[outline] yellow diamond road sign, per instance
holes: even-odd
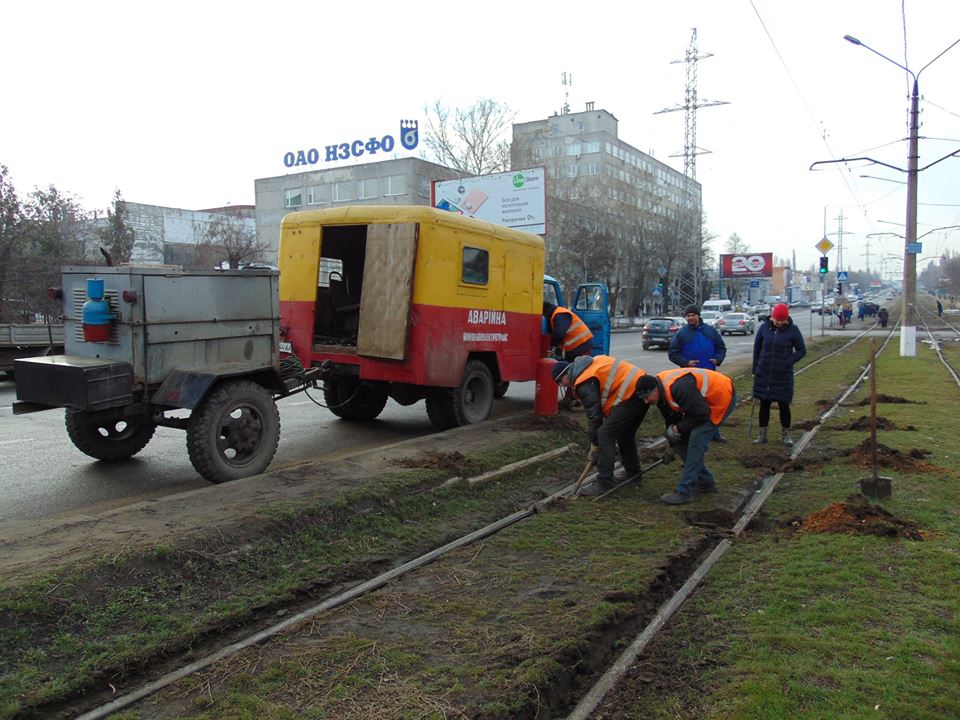
[[[830,240],[825,237],[815,244],[815,248],[825,255],[832,249],[833,249],[834,245]]]

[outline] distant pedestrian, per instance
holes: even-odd
[[[879,309],[877,314],[882,328],[886,328],[887,326],[889,314],[887,308],[883,307]]]
[[[700,314],[700,308],[696,305],[689,305],[685,311],[686,326],[681,328],[674,336],[668,350],[668,356],[671,362],[680,367],[697,367],[709,370],[717,370],[725,359],[726,352],[725,343],[715,328],[702,322]]]
[[[943,309],[942,303],[938,299],[936,303],[937,307],[937,311],[938,317],[942,317]]]
[[[794,444],[790,434],[791,422],[791,404],[794,390],[794,365],[806,355],[806,349],[802,334],[789,316],[789,307],[781,303],[773,307],[770,318],[758,328],[753,348],[753,397],[759,400],[759,429],[754,444],[766,444],[772,402],[776,401],[778,405],[782,442],[789,447]]]

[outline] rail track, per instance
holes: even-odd
[[[571,483],[546,498],[405,563],[299,612],[271,626],[180,667],[134,690],[79,715],[82,720],[107,717],[190,675],[206,668],[244,649],[280,634],[298,624],[310,620],[367,594],[444,556],[452,551],[496,534],[535,515],[549,513],[552,507],[568,498],[575,485]],[[786,473],[782,471],[763,478],[736,509],[737,520],[729,530],[716,533],[719,539],[701,553],[703,559],[688,576],[680,589],[666,599],[640,633],[630,641],[627,648],[569,712],[567,719],[588,718],[651,641],[696,589],[698,585],[743,534]],[[865,368],[846,390],[820,415],[817,425],[804,433],[792,450],[789,460],[794,461],[812,444],[824,423],[868,377],[869,368]],[[453,478],[451,482],[481,483],[524,466],[538,463],[571,450],[573,446],[567,446],[474,478]],[[833,356],[847,352],[875,330],[876,325],[861,331],[842,346],[798,369],[798,374]],[[924,323],[929,338],[959,387],[960,379],[939,350],[938,344],[928,326]],[[897,329],[897,324],[883,336],[879,352],[886,350]],[[649,473],[660,463],[656,462],[643,469]],[[960,336],[960,331],[951,326],[951,330]],[[610,492],[615,492],[628,483],[624,483]],[[652,442],[646,449],[660,445]],[[606,495],[591,500],[602,500]]]

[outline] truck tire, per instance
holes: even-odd
[[[354,421],[372,421],[380,415],[386,404],[388,397],[387,392],[381,388],[357,381],[352,380],[325,381],[324,388],[324,399],[329,410],[342,419]]]
[[[506,393],[509,387],[509,382],[501,382],[494,385],[494,398],[498,399],[503,397]]]
[[[468,360],[460,384],[448,395],[449,411],[458,426],[463,426],[481,422],[489,417],[494,395],[494,384],[492,375],[486,364],[478,360]]]
[[[146,446],[156,430],[156,425],[149,417],[133,418],[118,418],[114,420],[100,420],[93,422],[85,422],[86,412],[69,410],[65,411],[65,424],[69,438],[80,451],[90,456],[103,461],[116,461],[130,458]]]
[[[187,447],[190,460],[197,472],[210,482],[220,483],[258,474],[266,469],[274,456],[279,442],[280,422],[278,410],[270,393],[260,385],[248,380],[232,380],[217,386],[190,416],[187,428]]]

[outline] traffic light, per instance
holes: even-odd
[[[820,274],[826,274],[828,271],[828,256],[822,256],[819,261],[820,262],[819,269]]]
[[[841,296],[843,292],[842,287],[842,283],[837,281],[836,286],[836,294]]]

